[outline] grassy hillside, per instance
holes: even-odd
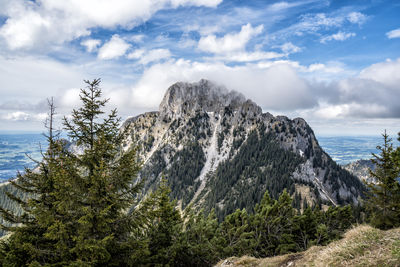
[[[317,266],[400,266],[400,228],[384,231],[379,230],[366,225],[362,225],[348,231],[345,235],[343,239],[333,242],[326,246],[319,247],[315,246],[301,253],[297,253],[262,259],[258,259],[246,256],[239,258],[230,258],[222,261],[217,264],[218,267],[237,266]]]

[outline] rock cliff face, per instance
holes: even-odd
[[[345,169],[360,179],[361,181],[371,183],[375,182],[375,180],[370,174],[370,170],[375,171],[376,167],[371,161],[372,160],[365,160],[361,159],[350,163],[345,165],[344,168]]]
[[[177,198],[182,208],[190,204],[210,210],[214,208],[220,217],[239,208],[251,208],[259,201],[267,189],[274,198],[286,188],[295,198],[295,205],[302,206],[305,198],[309,204],[335,204],[357,202],[363,187],[359,180],[336,164],[320,147],[312,130],[301,117],[291,120],[283,115],[275,117],[269,113],[262,113],[262,109],[254,102],[247,99],[241,94],[216,85],[206,79],[195,83],[177,83],[168,88],[157,112],[146,113],[127,120],[122,127],[128,127],[131,133],[124,145],[125,149],[138,143],[143,167],[140,175],[146,182],[145,190],[152,190],[163,176],[167,178],[172,189],[172,195]],[[301,193],[303,186],[309,187],[308,197]]]

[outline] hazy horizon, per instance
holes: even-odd
[[[31,158],[40,161],[41,157],[40,149],[46,150],[46,139],[39,132],[33,133],[21,132],[5,133],[0,130],[0,183],[14,177],[18,171],[23,171],[25,167],[34,168],[36,164]],[[317,140],[321,146],[338,164],[343,165],[361,159],[367,159],[371,158],[371,152],[378,153],[376,146],[381,144],[382,139],[378,136],[317,136]]]

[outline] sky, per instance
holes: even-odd
[[[117,108],[122,119],[157,109],[168,87],[177,81],[196,82],[203,78],[240,92],[257,103],[266,112],[291,118],[304,117],[317,135],[378,135],[386,129],[393,135],[400,130],[400,1],[364,0],[343,1],[339,0],[307,0],[283,1],[261,0],[84,0],[0,0],[0,131],[42,131],[47,111],[46,98],[54,97],[59,120],[79,105],[79,89],[85,86],[83,80],[102,79],[103,96],[110,99],[107,109]]]

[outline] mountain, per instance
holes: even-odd
[[[369,182],[369,183],[374,181],[374,180],[373,176],[372,178],[369,172],[370,170],[375,171],[376,166],[370,161],[372,160],[365,160],[361,159],[363,160],[358,160],[345,165],[344,168],[345,169],[357,177],[362,181],[365,182]]]
[[[182,209],[191,204],[209,211],[214,208],[220,219],[238,208],[246,208],[250,211],[261,199],[266,189],[274,199],[286,188],[293,197],[295,207],[302,208],[306,205],[333,205],[349,203],[357,203],[363,189],[362,183],[355,177],[335,163],[320,147],[312,130],[301,117],[291,120],[283,116],[274,116],[269,113],[264,113],[258,105],[241,94],[216,85],[206,80],[202,80],[197,83],[177,83],[168,88],[157,112],[149,112],[126,120],[123,127],[127,127],[130,132],[129,137],[122,145],[125,150],[138,144],[138,154],[142,161],[141,178],[145,180],[145,193],[155,189],[163,176],[167,178],[172,189],[171,193]],[[0,187],[0,205],[7,209],[20,213],[22,209],[6,196],[5,191],[21,196],[20,192],[7,183],[2,183]],[[79,154],[77,146],[70,145],[70,149]]]
[[[128,128],[130,135],[128,139],[123,145],[125,150],[138,144],[138,151],[143,164],[140,177],[145,179],[145,191],[154,190],[162,177],[166,177],[172,190],[172,196],[178,199],[178,204],[183,208],[190,204],[207,211],[215,209],[219,219],[239,208],[246,208],[250,210],[259,202],[266,190],[275,198],[285,189],[294,197],[295,205],[299,208],[305,205],[320,204],[334,205],[348,203],[356,203],[364,187],[359,180],[334,162],[321,148],[312,130],[304,119],[298,118],[292,120],[284,116],[274,116],[269,113],[264,113],[258,105],[237,92],[228,90],[207,80],[201,80],[196,83],[188,83],[178,82],[169,87],[159,107],[159,111],[145,113],[126,120],[123,126]]]

